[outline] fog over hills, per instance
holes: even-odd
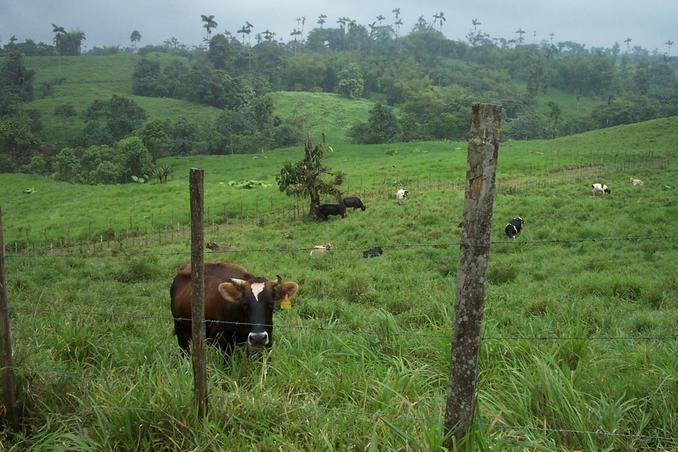
[[[464,40],[467,33],[473,29],[472,20],[477,20],[479,28],[493,37],[515,38],[517,29],[524,30],[526,43],[546,40],[579,42],[591,47],[608,47],[617,42],[624,47],[624,39],[631,38],[630,46],[641,46],[651,51],[656,49],[661,53],[668,51],[666,41],[677,41],[675,19],[678,15],[678,2],[671,0],[650,0],[642,2],[631,0],[572,0],[565,2],[534,0],[507,1],[503,0],[479,0],[472,2],[429,0],[414,3],[377,0],[370,2],[351,0],[339,2],[305,0],[232,2],[213,0],[200,0],[192,2],[151,0],[143,2],[124,0],[113,2],[98,0],[84,2],[77,0],[1,0],[0,5],[0,44],[6,43],[14,34],[20,41],[27,39],[49,43],[53,40],[52,23],[70,30],[78,29],[86,33],[85,50],[94,46],[129,45],[131,32],[136,29],[143,35],[139,45],[160,43],[173,36],[186,45],[199,45],[205,36],[200,15],[213,15],[218,25],[212,33],[222,33],[227,30],[234,34],[248,21],[254,26],[248,38],[254,44],[256,34],[269,30],[276,33],[276,39],[287,42],[292,39],[291,32],[296,29],[305,33],[317,26],[321,14],[326,15],[324,27],[338,27],[337,19],[346,17],[366,26],[383,16],[381,25],[394,24],[395,18],[394,9],[399,8],[401,21],[400,34],[408,33],[420,17],[431,23],[435,14],[443,13],[442,30],[449,39]],[[670,53],[675,54],[675,46]]]

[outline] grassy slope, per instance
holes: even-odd
[[[257,274],[296,280],[301,288],[292,310],[276,314],[276,346],[261,363],[240,353],[227,366],[211,354],[209,371],[211,400],[209,420],[200,427],[187,407],[192,405],[190,361],[179,358],[169,319],[167,288],[177,266],[188,259],[186,241],[147,249],[137,248],[106,258],[9,258],[7,277],[13,312],[12,324],[22,403],[31,429],[7,442],[20,450],[29,447],[81,449],[305,448],[310,449],[385,448],[438,449],[449,361],[449,328],[452,323],[457,248],[401,247],[402,243],[455,243],[463,193],[412,189],[412,197],[403,208],[387,197],[368,199],[368,210],[319,224],[285,220],[265,226],[232,226],[207,237],[242,249],[287,248],[287,252],[239,251],[209,257],[239,262]],[[518,214],[526,219],[525,231],[515,243],[492,245],[479,384],[480,440],[497,449],[671,449],[671,442],[577,433],[545,433],[503,425],[678,437],[677,341],[645,340],[641,337],[674,336],[678,313],[677,242],[590,242],[579,244],[529,245],[528,240],[675,234],[678,214],[675,191],[678,118],[671,118],[548,141],[504,143],[500,150],[498,181],[537,180],[550,183],[540,188],[497,191],[492,238],[501,241],[504,220]],[[75,225],[126,216],[129,206],[147,205],[159,214],[171,205],[186,208],[186,169],[193,165],[206,167],[206,202],[254,205],[257,191],[238,191],[218,182],[247,176],[270,181],[283,160],[302,156],[299,148],[257,156],[201,157],[169,160],[180,177],[166,185],[85,188],[35,178],[20,180],[39,189],[29,197],[7,188],[23,176],[0,175],[5,227],[16,237],[18,224],[46,225],[46,210],[63,199],[62,218]],[[416,143],[387,146],[337,146],[326,164],[368,184],[408,179],[412,188],[433,174],[462,180],[465,168],[463,143]],[[599,167],[595,176],[613,186],[613,196],[591,198],[587,181],[560,181],[553,176],[586,163],[619,161],[651,152],[672,157],[666,168],[654,168],[636,160],[632,173]],[[492,340],[497,336],[636,336],[638,340],[548,341]],[[314,257],[294,250],[331,241],[338,251]],[[384,256],[363,260],[359,251],[377,244],[385,246]],[[641,188],[624,183],[629,174],[646,180]],[[62,220],[54,221],[51,229],[64,231]]]
[[[27,107],[40,111],[49,143],[65,143],[69,137],[81,133],[84,123],[81,117],[62,118],[53,114],[56,105],[72,104],[80,114],[96,99],[108,99],[114,94],[126,96],[132,99],[145,109],[151,119],[175,119],[180,116],[199,123],[211,122],[218,116],[219,109],[174,99],[145,97],[132,95],[132,75],[135,63],[141,58],[136,55],[123,54],[114,56],[48,57],[26,57],[26,65],[36,73],[35,86],[39,95],[41,83],[65,78],[65,83],[55,86],[53,95],[29,103]],[[345,142],[345,130],[356,121],[365,121],[372,102],[364,100],[351,101],[332,94],[322,93],[276,92],[273,96],[276,113],[284,118],[291,116],[306,118],[307,133],[318,140],[324,131],[329,143]],[[145,57],[158,60],[165,64],[172,60],[183,58],[162,54],[151,54]]]
[[[224,209],[230,217],[242,212],[252,214],[256,208],[267,210],[289,204],[290,200],[276,189],[275,176],[284,162],[302,159],[302,148],[290,148],[254,155],[214,156],[199,156],[164,159],[175,170],[168,184],[97,186],[84,187],[32,175],[0,174],[0,191],[5,217],[5,240],[9,242],[26,238],[26,228],[30,228],[28,236],[31,241],[69,236],[73,238],[102,233],[108,229],[123,230],[131,223],[145,229],[154,224],[174,225],[179,218],[186,218],[188,168],[201,167],[206,169],[206,204],[212,216],[223,215]],[[498,178],[500,182],[535,179],[526,173],[541,174],[550,168],[581,166],[590,163],[613,163],[621,159],[635,159],[640,163],[650,151],[658,155],[675,155],[677,118],[667,118],[635,125],[618,127],[552,140],[503,143]],[[465,143],[424,142],[372,146],[358,145],[336,145],[333,152],[328,152],[326,163],[330,168],[348,173],[345,191],[360,191],[382,185],[390,187],[409,181],[424,185],[430,180],[453,180],[461,183],[465,175]],[[258,179],[268,183],[268,188],[244,190],[228,186],[230,180]],[[630,172],[607,182],[614,187],[625,183],[625,177],[637,175]],[[37,189],[32,195],[26,195],[23,190],[29,187]]]

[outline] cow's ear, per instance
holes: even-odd
[[[285,282],[277,285],[274,296],[276,300],[287,298],[292,298],[296,293],[299,287],[297,283],[291,282]]]
[[[240,303],[243,297],[242,291],[240,286],[236,284],[229,282],[224,282],[218,285],[218,290],[223,299],[231,303]]]

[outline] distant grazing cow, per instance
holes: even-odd
[[[640,186],[644,184],[644,183],[642,180],[633,178],[630,178],[629,181],[633,186]]]
[[[319,253],[323,253],[331,250],[333,246],[332,245],[331,243],[327,243],[323,245],[317,245],[310,249],[310,255],[311,255]]]
[[[520,234],[524,221],[521,217],[516,217],[509,221],[505,228],[505,234],[510,238],[515,239],[516,236]]]
[[[327,220],[329,215],[341,215],[342,217],[346,217],[346,207],[342,204],[321,204],[318,211],[320,216],[323,220]]]
[[[353,197],[349,197],[343,198],[343,205],[347,208],[351,208],[355,209],[359,208],[364,211],[366,208],[365,206],[359,197],[351,196]]]
[[[409,191],[401,188],[402,189],[397,190],[396,195],[396,200],[397,198],[399,204],[402,205],[405,199],[407,199],[408,195],[409,195]]]
[[[295,282],[284,282],[279,278],[271,280],[254,276],[236,263],[204,263],[204,283],[205,297],[204,305],[206,338],[221,348],[226,356],[230,355],[236,344],[246,343],[249,349],[253,351],[272,346],[273,314],[275,302],[293,297],[299,288]],[[170,289],[172,315],[174,319],[174,328],[180,348],[186,353],[189,349],[189,342],[192,336],[191,305],[192,291],[191,266],[186,264],[176,275]]]
[[[599,183],[595,183],[593,184],[592,185],[592,196],[595,196],[597,192],[598,193],[609,194],[611,193],[611,191],[607,185]]]
[[[365,258],[376,257],[382,255],[384,251],[382,247],[373,247],[363,252],[363,257]]]

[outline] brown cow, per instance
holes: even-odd
[[[288,298],[292,298],[299,287],[295,282],[282,282],[280,278],[272,280],[256,277],[237,264],[220,263],[204,263],[206,338],[220,347],[226,356],[231,354],[236,344],[247,343],[249,349],[255,350],[272,346],[273,312],[275,302]],[[175,332],[180,348],[187,353],[192,334],[191,313],[192,282],[190,265],[185,265],[176,275],[170,288],[171,304]]]

